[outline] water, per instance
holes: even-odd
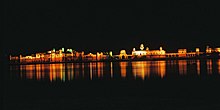
[[[101,62],[79,63],[68,63],[46,64],[42,64],[22,65],[18,65],[10,66],[10,70],[12,75],[16,76],[21,79],[26,80],[24,79],[35,80],[47,80],[51,82],[58,81],[62,81],[62,82],[74,80],[109,80],[113,79],[124,80],[133,80],[138,79],[147,80],[155,78],[165,79],[174,78],[187,77],[191,78],[200,77],[219,77],[220,73],[220,59],[216,60],[209,59],[207,60],[180,60],[158,61],[144,61],[122,62]]]
[[[157,110],[166,109],[198,109],[202,110],[211,109],[218,110],[220,106],[219,86],[220,82],[220,59],[209,59],[205,60],[179,60],[157,61],[143,61],[121,62],[102,62],[80,63],[68,63],[46,64],[20,65],[14,65],[8,66],[8,70],[5,72],[3,106],[4,109],[21,109],[25,110],[38,109],[80,109],[78,110],[87,109],[111,109],[117,110],[126,109],[124,110],[133,109],[159,109]]]

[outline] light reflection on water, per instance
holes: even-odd
[[[220,59],[218,59],[217,64],[218,70],[219,75],[220,73]]]
[[[143,61],[121,62],[101,62],[79,63],[68,63],[46,64],[42,64],[24,65],[10,66],[11,73],[19,74],[19,78],[25,79],[38,80],[48,80],[52,82],[57,80],[65,82],[65,81],[76,80],[81,79],[79,80],[89,79],[87,80],[102,79],[112,79],[116,78],[127,79],[140,79],[145,80],[153,77],[164,78],[172,76],[172,75],[178,77],[189,75],[195,76],[199,76],[203,74],[211,75],[215,74],[220,75],[220,59],[215,60],[209,59],[207,60],[180,60],[158,61]]]

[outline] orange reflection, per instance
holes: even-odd
[[[90,78],[91,80],[96,77],[100,78],[103,77],[103,62],[91,62],[89,65],[90,70],[89,75],[90,73]]]
[[[137,77],[141,77],[144,81],[145,77],[146,73],[148,76],[147,69],[148,69],[150,68],[146,68],[147,64],[147,63],[143,61],[139,61],[137,62],[132,62],[132,71],[134,75],[135,79]]]
[[[150,65],[146,68],[150,68],[149,71],[150,69],[149,73],[150,75],[150,71],[153,75],[153,73],[156,74],[156,75],[161,77],[162,79],[165,75],[166,69],[166,62],[164,61],[150,61],[148,65]]]
[[[92,73],[93,77],[93,78],[98,76],[97,71],[97,64],[96,63],[92,63],[92,68],[93,74]]]
[[[25,73],[24,70],[25,70],[25,66],[24,65],[20,65],[20,77],[23,78],[23,74]]]
[[[110,70],[111,78],[113,78],[113,63],[111,61],[110,66]]]
[[[34,75],[33,70],[34,72],[33,66],[35,65],[26,65],[26,69],[25,67],[26,73],[26,78],[29,79],[33,79],[33,73]]]
[[[84,63],[80,64],[82,65],[82,75],[84,78]]]
[[[64,71],[65,65],[63,64],[50,64],[50,70],[49,77],[51,78],[49,78],[51,82],[57,80],[58,79],[62,81],[65,81],[65,69]]]
[[[212,60],[211,59],[207,59],[207,63],[206,61],[207,67],[207,72],[208,74],[212,74]]]
[[[200,70],[201,72],[200,67],[200,60],[198,60],[196,61],[197,69],[197,74],[200,75]]]
[[[97,68],[98,78],[103,77],[103,62],[97,62],[99,63],[95,63],[97,64]]]
[[[121,62],[119,63],[121,70],[121,77],[125,78],[126,76],[126,72],[127,62]]]
[[[179,69],[179,74],[182,75],[186,74],[187,72],[187,61],[185,60],[180,60],[178,61]]]
[[[90,73],[90,80],[92,80],[93,76],[93,68],[92,63],[89,63]]]
[[[19,70],[20,68],[20,76],[21,78],[41,80],[41,79],[48,78],[51,82],[56,80],[63,81],[67,80],[71,80],[83,77],[84,78],[85,76],[92,80],[97,78],[101,78],[105,76],[113,78],[114,74],[118,74],[123,78],[129,78],[129,72],[132,72],[132,77],[144,79],[147,77],[150,77],[150,75],[155,75],[159,77],[164,78],[166,75],[166,64],[168,64],[168,71],[173,71],[178,73],[178,71],[180,75],[184,75],[188,72],[189,73],[193,73],[197,72],[198,75],[202,74],[201,73],[202,66],[206,66],[207,74],[213,74],[213,71],[218,72],[219,75],[220,73],[220,59],[213,60],[211,59],[207,59],[204,65],[200,60],[186,60],[152,61],[132,61],[130,67],[130,62],[113,62],[105,63],[101,62],[79,63],[69,63],[65,64],[61,63],[53,64],[43,64],[27,65],[23,65],[17,66],[17,68],[10,67],[11,70],[15,69]],[[119,73],[117,67],[116,68],[116,73],[114,73],[114,68],[116,64],[118,67],[118,63],[120,67]],[[104,73],[109,73],[108,75],[104,75]],[[215,61],[217,62],[212,62]]]
[[[21,78],[24,77],[28,79],[33,79],[40,80],[48,77],[49,81],[52,81],[50,82],[57,80],[63,81],[67,80],[71,80],[75,78],[79,78],[83,77],[84,78],[86,74],[87,71],[85,71],[87,67],[86,66],[84,63],[69,63],[65,64],[61,63],[57,64],[45,64],[27,65],[20,65],[20,72]],[[102,62],[92,62],[94,63],[89,63],[88,68],[89,66],[89,75],[90,79],[93,79],[95,77],[100,78],[104,76],[104,66],[107,66]],[[113,69],[111,69],[112,73],[110,74],[113,74]],[[113,64],[110,65],[113,66]]]
[[[69,80],[73,80],[74,76],[74,67],[73,63],[67,63],[67,70],[68,72],[67,73],[68,77],[67,75],[68,79]]]
[[[166,62],[164,61],[158,61],[158,73],[162,79],[165,75],[166,69]]]
[[[65,64],[59,64],[60,70],[60,74],[61,78],[60,76],[61,81],[65,81],[66,77],[65,79],[66,75],[65,77]]]
[[[54,75],[55,73],[54,78],[55,80],[60,79],[62,79],[61,72],[63,72],[59,69],[60,67],[60,66],[56,64],[54,64],[55,68],[55,70]]]
[[[40,64],[41,68],[41,72],[40,70],[42,78],[43,78],[47,77],[45,75],[47,74],[45,73],[46,67],[48,64],[43,65],[45,64]]]
[[[80,74],[79,69],[80,69],[80,65],[79,67],[80,63],[76,63],[75,66],[74,70],[75,69],[76,70],[74,76],[75,74],[75,78],[78,78]]]
[[[217,60],[218,73],[220,74],[220,59]]]
[[[41,79],[41,65],[40,64],[36,64],[35,66],[36,72],[36,79],[39,80]]]
[[[54,77],[52,76],[54,76],[55,68],[54,64],[50,64],[50,65],[49,78],[52,83]]]

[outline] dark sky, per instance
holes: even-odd
[[[218,3],[206,1],[196,0],[182,0],[184,1],[175,0],[171,1],[167,0],[151,0],[127,2],[128,1],[118,2],[120,1],[115,2],[107,1],[103,2],[90,0],[80,0],[73,2],[38,1],[30,1],[22,2],[18,0],[10,1],[12,0],[7,0],[4,4],[4,36],[2,41],[1,39],[1,45],[6,53],[16,54],[37,52],[49,50],[53,48],[59,48],[63,47],[68,48],[72,48],[78,51],[92,52],[101,51],[107,51],[111,50],[117,55],[121,49],[126,49],[129,54],[133,47],[139,48],[140,42],[152,49],[157,49],[161,46],[163,46],[165,50],[176,52],[178,48],[184,48],[193,49],[198,46],[203,50],[207,44],[214,47],[220,46],[220,38],[219,40],[220,32],[219,27],[220,13]]]

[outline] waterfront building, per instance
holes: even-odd
[[[206,48],[206,53],[210,54],[211,53],[213,52],[213,49],[208,46]]]
[[[128,57],[127,52],[126,54],[126,50],[121,50],[119,55],[119,59],[127,59]]]
[[[97,59],[97,55],[95,54],[90,53],[86,55],[84,55],[84,59],[86,60],[95,61]]]
[[[186,57],[187,55],[187,49],[178,49],[178,57]]]
[[[215,51],[216,52],[220,53],[220,48],[216,48],[214,49]]]
[[[212,48],[208,46],[206,46],[206,54],[219,53],[220,53],[220,48],[219,47],[215,48]]]
[[[197,48],[193,51],[187,52],[187,49],[181,48],[183,49],[178,49],[176,53],[166,53],[166,51],[161,47],[157,50],[150,50],[147,46],[146,49],[142,43],[139,50],[136,50],[134,47],[131,54],[127,54],[126,50],[121,50],[118,55],[113,55],[113,51],[107,52],[100,52],[84,54],[84,51],[80,52],[76,51],[72,49],[66,49],[62,48],[58,50],[53,49],[46,52],[37,53],[29,55],[9,56],[10,62],[13,63],[30,63],[49,62],[62,62],[81,61],[100,61],[107,60],[112,59],[110,60],[125,59],[134,59],[139,58],[143,59],[160,58],[192,58],[198,56],[205,57],[220,56],[220,48],[211,48],[207,45],[205,52],[200,52],[200,48]]]
[[[137,49],[133,48],[132,55],[134,57],[139,57],[154,58],[160,58],[165,57],[166,51],[164,50],[163,49],[161,46],[159,50],[149,50],[148,46],[145,51],[144,49],[144,45],[142,43],[140,46],[140,50],[135,50]]]

